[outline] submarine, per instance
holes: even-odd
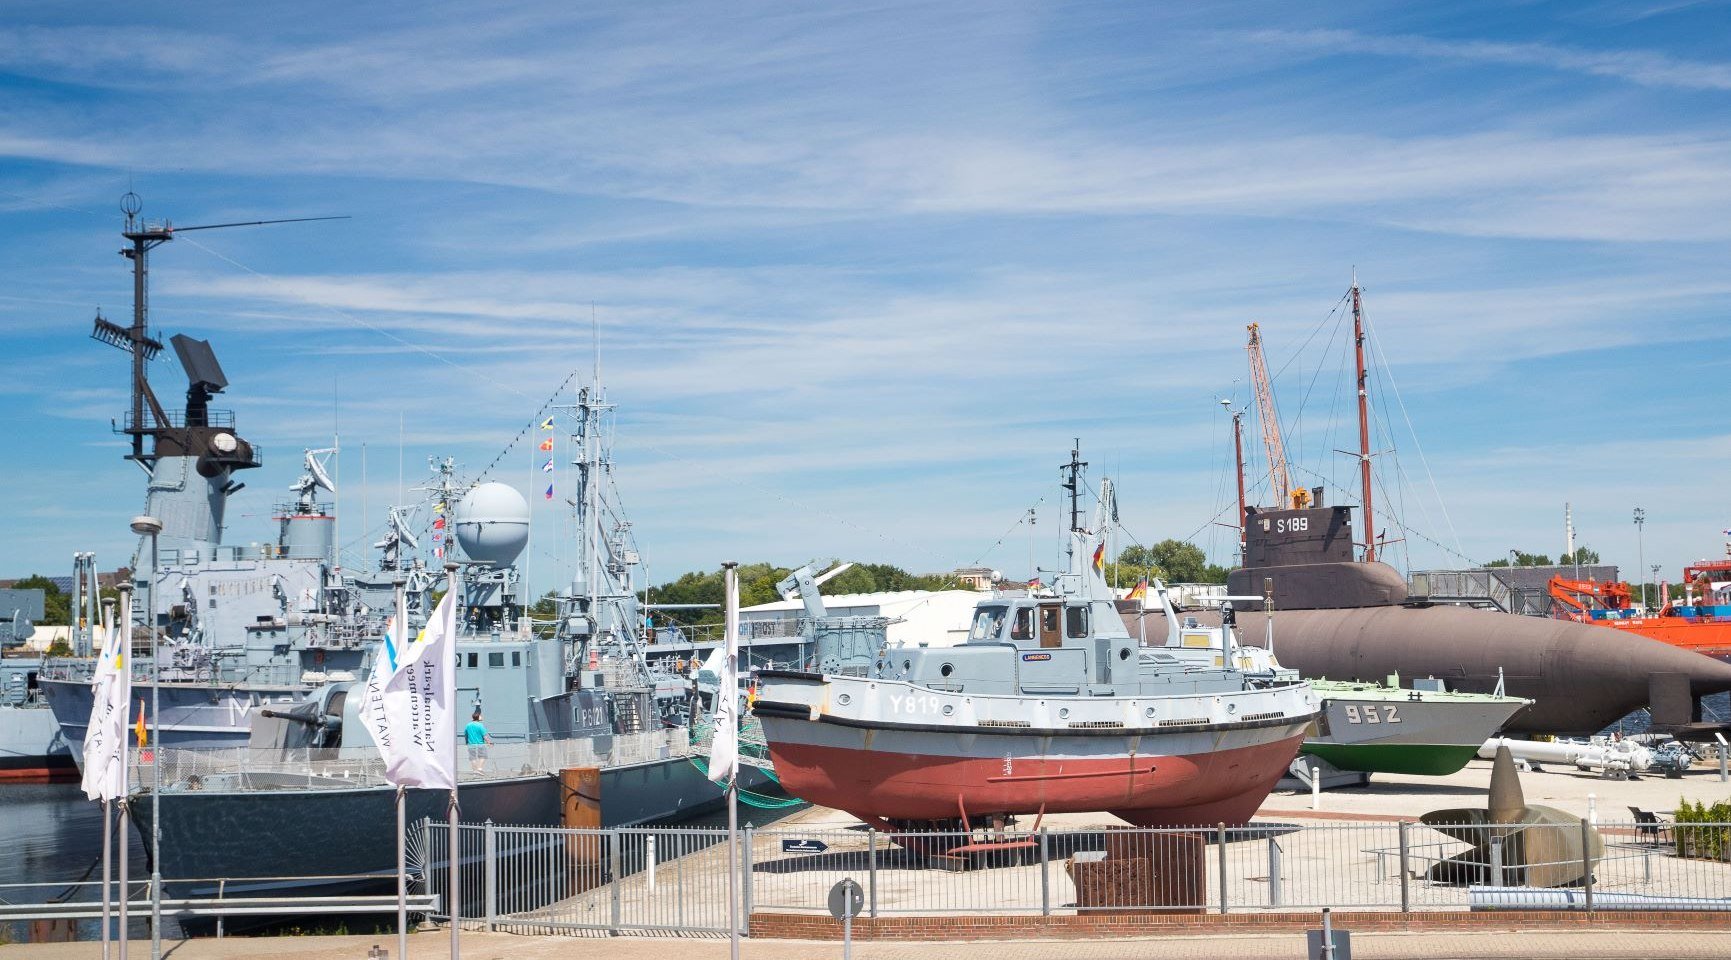
[[[1312,506],[1274,509],[1245,506],[1243,566],[1228,573],[1228,591],[1235,596],[1273,596],[1273,645],[1280,662],[1311,678],[1381,681],[1389,676],[1441,678],[1451,690],[1485,693],[1497,690],[1534,701],[1503,728],[1507,734],[1591,735],[1644,706],[1650,710],[1652,730],[1687,738],[1707,738],[1722,725],[1702,723],[1701,697],[1731,689],[1731,664],[1647,638],[1573,622],[1439,604],[1409,597],[1405,579],[1392,566],[1377,560],[1357,560],[1350,506]],[[1265,617],[1253,601],[1237,601],[1234,609],[1242,644],[1261,645],[1268,634]],[[1158,610],[1145,613],[1149,635],[1164,635],[1164,615]],[[1218,613],[1194,612],[1198,622],[1218,623]]]

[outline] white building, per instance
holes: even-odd
[[[944,591],[904,591],[824,596],[823,601],[828,615],[839,617],[887,617],[893,621],[888,628],[888,639],[891,645],[914,645],[925,643],[935,647],[958,644],[966,638],[975,606],[983,597],[975,590],[948,590]],[[750,624],[784,622],[790,634],[795,632],[794,623],[806,615],[803,600],[795,599],[740,608],[740,618],[745,636],[753,635]]]

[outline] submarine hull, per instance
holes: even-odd
[[[1731,664],[1645,638],[1568,621],[1550,620],[1460,607],[1407,605],[1338,609],[1276,611],[1274,618],[1274,651],[1281,664],[1312,678],[1379,681],[1396,672],[1404,679],[1434,677],[1446,681],[1451,690],[1493,693],[1501,674],[1506,694],[1534,700],[1503,729],[1510,734],[1593,734],[1637,709],[1652,705],[1655,727],[1681,727],[1699,719],[1694,705],[1702,696],[1731,689]],[[1237,613],[1240,643],[1261,646],[1266,632],[1263,613]],[[1148,636],[1163,636],[1166,628],[1162,613],[1149,613]],[[1218,624],[1218,615],[1207,612],[1184,613],[1202,622]]]

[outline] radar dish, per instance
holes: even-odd
[[[171,342],[191,385],[202,386],[210,393],[218,393],[225,389],[228,382],[208,341],[191,338],[181,333],[171,338]]]
[[[322,464],[312,451],[308,451],[305,460],[306,467],[316,484],[333,493],[336,493],[334,483]]]

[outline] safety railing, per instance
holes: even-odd
[[[299,790],[346,789],[386,785],[383,760],[376,748],[314,749],[239,749],[173,749],[132,751],[132,783],[151,784],[150,763],[159,756],[166,789],[235,792],[294,789]],[[610,767],[631,765],[690,755],[694,749],[688,731],[670,728],[604,737],[490,744],[483,758],[462,758],[458,774],[464,782],[550,774],[571,767]]]
[[[1101,909],[1205,913],[1311,911],[1324,907],[1412,912],[1517,909],[1731,910],[1731,825],[1600,823],[1465,824],[1442,827],[1394,822],[1263,823],[1240,827],[890,833],[865,829],[747,829],[740,832],[740,912],[826,913],[829,890],[846,877],[864,889],[866,916],[990,914],[1076,915]],[[727,832],[700,828],[571,829],[480,824],[460,827],[462,860],[461,918],[465,923],[528,933],[662,931],[718,934],[726,931]],[[446,825],[425,821],[428,892],[444,898],[449,860]]]

